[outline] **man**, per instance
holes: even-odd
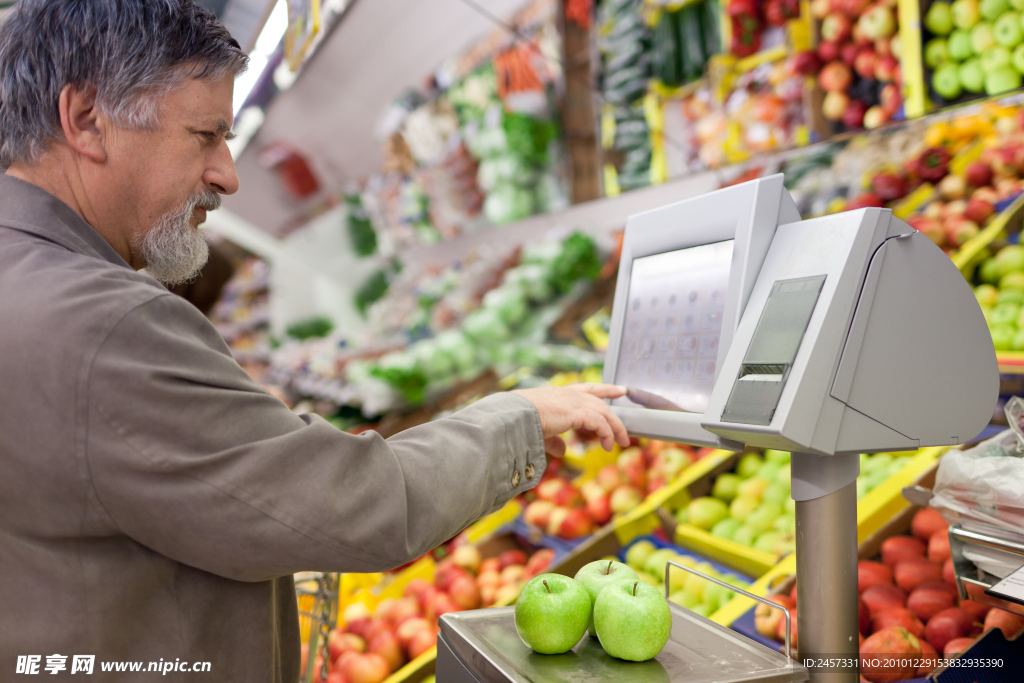
[[[300,665],[296,605],[291,573],[301,570],[376,571],[402,565],[537,483],[545,465],[545,448],[561,449],[557,434],[576,426],[597,431],[605,448],[628,442],[625,430],[601,398],[620,396],[623,390],[606,386],[533,390],[492,396],[448,418],[385,440],[376,434],[347,435],[313,415],[297,416],[247,377],[204,316],[160,285],[189,280],[205,261],[206,244],[197,226],[239,185],[225,141],[232,121],[232,84],[247,58],[211,14],[187,0],[22,0],[0,31],[0,190],[0,542],[0,680],[12,680],[30,656],[63,655],[66,676],[75,655],[95,655],[97,680],[134,680],[100,671],[99,661],[210,661],[215,680],[251,683],[297,680]],[[197,680],[187,673],[169,673],[165,680]]]

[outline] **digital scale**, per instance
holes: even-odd
[[[633,216],[627,222],[612,315],[603,381],[629,387],[629,395],[611,402],[630,434],[739,451],[748,446],[791,451],[792,496],[796,502],[796,542],[800,659],[858,657],[856,491],[860,454],[967,443],[988,424],[998,397],[998,368],[987,324],[969,285],[947,256],[930,240],[885,210],[873,207],[802,221],[779,173]],[[680,683],[744,681],[858,681],[857,673],[814,671],[685,609],[672,605],[672,639],[660,655],[644,665],[614,660],[586,636],[569,656],[534,655],[516,636],[510,607],[442,616],[437,665],[438,683],[573,681],[661,681]]]

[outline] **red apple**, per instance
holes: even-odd
[[[418,601],[419,595],[432,585],[425,579],[417,577],[409,581],[409,582],[403,590],[403,597],[412,597]]]
[[[964,217],[982,226],[995,212],[994,206],[990,203],[986,201],[972,197],[968,202],[964,213]]]
[[[553,502],[545,500],[535,500],[528,504],[523,514],[525,523],[545,529],[549,522],[551,514],[555,507]]]
[[[448,558],[438,563],[435,572],[434,583],[437,588],[443,592],[447,592],[454,580],[460,577],[469,575],[463,568],[455,564]]]
[[[948,525],[939,512],[932,508],[923,508],[914,515],[912,522],[912,533],[923,541],[927,541],[936,531],[948,529]]]
[[[884,108],[879,105],[871,106],[865,113],[864,120],[864,127],[868,129],[873,129],[878,127],[889,121],[890,116]]]
[[[805,76],[816,74],[820,66],[820,61],[818,56],[815,52],[809,51],[804,51],[795,55],[792,61],[791,66],[793,72]]]
[[[946,644],[943,653],[944,659],[953,659],[957,658],[973,645],[975,638],[967,637],[961,637],[953,640]]]
[[[549,566],[555,555],[554,550],[545,548],[537,551],[529,558],[525,566],[524,577],[528,574],[531,578],[544,572]]]
[[[839,53],[839,58],[843,63],[852,68],[855,66],[856,59],[862,48],[853,43],[845,43],[840,46]]]
[[[554,533],[562,539],[570,540],[588,535],[593,532],[593,521],[585,510],[577,508],[571,508]]]
[[[846,92],[852,80],[852,76],[849,67],[841,62],[831,62],[824,67],[819,75],[819,83],[824,90],[831,92]]]
[[[909,593],[922,584],[932,582],[938,582],[942,580],[941,565],[932,562],[926,558],[913,558],[899,562],[892,571],[896,585]]]
[[[972,192],[971,199],[977,199],[993,205],[999,201],[999,195],[993,187],[983,186],[984,187],[979,187]]]
[[[917,637],[924,637],[925,633],[925,625],[909,610],[905,608],[888,608],[876,612],[872,617],[872,632],[877,632],[892,627],[896,626],[904,628]]]
[[[976,622],[983,622],[989,611],[993,609],[991,606],[968,599],[969,600],[960,600],[959,608],[969,613]]]
[[[882,583],[872,585],[865,589],[861,595],[861,599],[865,602],[871,614],[873,614],[884,609],[893,608],[902,608],[906,606],[907,595],[903,590],[891,584]]]
[[[462,609],[475,609],[479,607],[481,598],[479,589],[475,579],[468,576],[464,576],[458,578],[452,582],[448,592],[453,602]]]
[[[891,568],[880,562],[866,560],[858,561],[858,592],[862,593],[870,586],[877,584],[893,584],[893,573]]]
[[[494,605],[496,601],[497,593],[499,589],[497,584],[490,585],[484,585],[480,586],[481,600],[481,604],[485,607],[489,607]]]
[[[989,185],[992,180],[992,169],[990,165],[981,161],[974,161],[968,165],[965,171],[965,176],[969,184],[975,187],[979,187]]]
[[[584,502],[580,493],[574,486],[570,485],[559,490],[555,495],[553,501],[556,506],[569,507],[575,507],[582,506]]]
[[[410,642],[408,650],[410,659],[415,659],[431,649],[436,645],[437,636],[437,632],[432,629],[425,629],[416,634]]]
[[[407,650],[410,642],[417,633],[422,630],[430,630],[431,626],[430,622],[423,618],[415,618],[405,622],[396,629],[396,635],[402,648]]]
[[[389,672],[397,671],[405,663],[405,657],[397,636],[388,630],[377,635],[369,644],[368,651],[381,656],[386,660],[388,664]]]
[[[424,612],[428,612],[428,607],[432,606],[437,597],[441,592],[434,586],[429,586],[428,588],[421,592],[418,598],[418,604]]]
[[[551,511],[545,531],[550,536],[556,536],[560,527],[569,514],[569,508],[555,506]]]
[[[585,502],[607,495],[608,491],[605,490],[603,486],[595,480],[589,480],[580,485],[580,492]]]
[[[882,108],[890,117],[894,116],[899,109],[902,103],[902,97],[898,87],[893,83],[888,83],[882,89],[880,95],[880,103]]]
[[[869,48],[863,48],[857,54],[853,66],[855,71],[863,78],[873,78],[877,59],[875,52]]]
[[[861,101],[856,99],[850,99],[846,109],[843,114],[841,119],[844,126],[848,128],[860,128],[863,124],[863,119],[867,109],[867,105]]]
[[[571,487],[571,484],[566,480],[560,477],[554,477],[539,484],[535,490],[538,499],[554,502],[554,499],[557,493],[566,487]]]
[[[891,683],[908,679],[916,674],[915,662],[921,653],[921,647],[918,638],[904,628],[895,626],[878,631],[865,640],[861,648],[862,657],[860,671],[865,678],[874,683]]]
[[[848,211],[857,209],[875,207],[879,208],[885,206],[882,200],[875,192],[864,192],[848,201],[845,207]],[[876,107],[872,107],[865,114],[865,122],[869,112]]]
[[[923,677],[932,672],[938,666],[938,654],[934,647],[925,639],[920,639],[921,655],[921,661],[916,673],[917,677]]]
[[[500,561],[498,557],[493,557],[489,558],[485,558],[481,563],[480,570],[480,574],[490,571],[496,573],[500,571]]]
[[[525,572],[525,565],[510,565],[504,568],[500,574],[500,585],[516,584],[521,579]]]
[[[328,674],[325,680],[325,683],[349,683],[348,678],[343,674],[339,671],[333,671]]]
[[[826,16],[821,25],[821,36],[823,40],[831,42],[841,43],[851,36],[852,25],[849,19],[844,15],[835,13]]]
[[[865,601],[859,597],[858,600],[858,610],[859,632],[862,636],[870,633],[871,621],[871,612]]]
[[[923,234],[940,247],[945,244],[945,231],[943,226],[938,220],[918,214],[919,215],[908,217],[907,222],[914,228]]]
[[[911,593],[907,600],[907,608],[926,624],[934,616],[943,610],[954,606],[955,598],[946,590],[941,588],[942,584],[925,584]]]
[[[329,658],[332,663],[336,661],[344,652],[351,651],[361,653],[366,651],[366,642],[360,637],[351,633],[346,633],[338,629],[333,629],[328,636],[328,648]]]
[[[361,655],[356,655],[345,662],[346,666],[341,671],[351,683],[381,683],[389,676],[389,663],[385,658],[375,653],[368,653]]]
[[[942,651],[951,640],[963,637],[972,629],[974,621],[970,614],[963,610],[956,608],[948,608],[933,616],[927,624],[925,632],[927,639],[937,651]]]
[[[888,83],[893,82],[896,78],[899,65],[898,61],[891,55],[887,55],[878,59],[876,63],[875,74],[875,79],[883,83]]]
[[[587,513],[597,525],[602,526],[610,521],[612,514],[610,503],[610,496],[605,494],[600,497],[588,500],[585,507]]]
[[[757,632],[764,636],[774,638],[780,629],[779,623],[784,620],[784,614],[781,610],[759,603],[755,609],[755,628]],[[767,599],[787,608],[792,612],[795,608],[795,604],[786,596],[782,595],[767,596]]]
[[[893,569],[900,561],[915,558],[921,558],[925,556],[927,548],[926,543],[917,538],[910,536],[894,536],[882,542],[881,551],[882,562]]]
[[[790,639],[792,648],[797,650],[798,646],[797,613],[796,608],[791,610]],[[784,618],[779,620],[775,637],[780,642],[784,642],[785,636],[785,627],[786,623]]]
[[[448,613],[461,611],[457,605],[453,602],[449,596],[445,594],[441,594],[437,598],[428,614],[433,622],[444,614]]]
[[[980,230],[978,224],[963,217],[955,217],[948,220],[946,224],[946,240],[949,245],[956,247],[961,246],[977,234]]]
[[[512,565],[525,565],[528,559],[525,551],[513,549],[504,551],[498,555],[499,565],[499,569],[502,570]]]
[[[369,645],[377,635],[384,632],[390,632],[392,628],[392,625],[389,621],[375,617],[370,622],[363,631],[362,637]]]
[[[986,630],[990,628],[999,628],[1007,639],[1013,639],[1024,627],[1024,617],[1019,616],[998,608],[990,610],[985,617],[984,628]]]
[[[860,16],[868,7],[871,3],[871,0],[843,0],[840,4],[840,10],[848,17],[852,19]]]
[[[609,493],[624,484],[628,484],[628,480],[616,465],[610,464],[599,470],[596,481]]]
[[[840,58],[840,47],[838,43],[827,41],[823,41],[818,45],[817,52],[817,56],[820,62],[827,63],[834,61]]]

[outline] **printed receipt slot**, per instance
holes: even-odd
[[[792,451],[792,495],[796,503],[799,659],[855,659],[858,651],[856,488],[860,454],[966,443],[983,429],[993,413],[998,393],[998,370],[987,324],[968,284],[946,255],[927,238],[882,209],[870,208],[802,221],[778,174],[634,216],[627,224],[603,380],[628,386],[630,395],[612,403],[632,434],[739,450],[745,445]],[[811,681],[857,682],[857,671],[809,667]],[[451,650],[443,640],[457,637],[444,616],[437,671],[445,670]],[[535,676],[509,674],[493,680],[533,680]],[[705,680],[673,671],[672,681]]]

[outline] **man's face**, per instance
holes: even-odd
[[[206,261],[206,247],[198,226],[206,220],[207,211],[218,207],[219,195],[237,192],[238,180],[226,141],[232,120],[233,78],[212,81],[189,79],[164,98],[159,106],[159,128],[153,132],[114,128],[107,144],[109,190],[117,194],[106,206],[113,207],[110,219],[128,239],[131,250],[131,266],[148,268],[153,276],[171,284],[190,279]]]

